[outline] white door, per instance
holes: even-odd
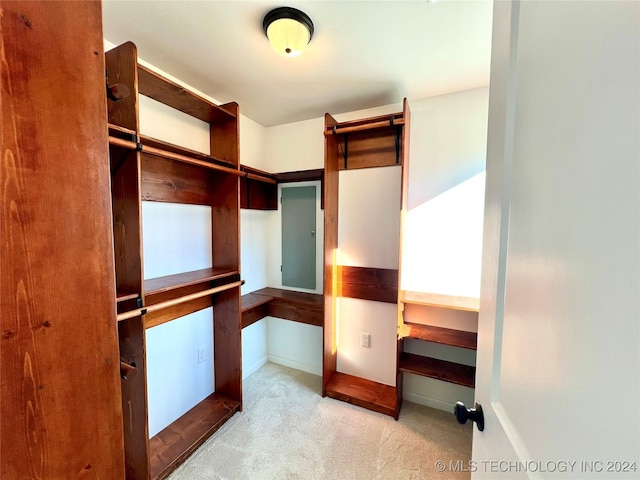
[[[531,478],[640,479],[640,182],[640,3],[598,1],[500,2],[495,2],[490,101],[483,270],[478,343],[476,399],[484,408],[485,431],[474,429],[472,479]]]

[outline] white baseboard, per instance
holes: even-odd
[[[247,368],[243,369],[242,380],[243,378],[243,380],[247,378],[259,369],[266,364],[269,359],[266,355]]]
[[[320,366],[310,365],[302,363],[275,355],[268,355],[268,361],[295,369],[299,370],[319,376],[323,375]]]
[[[440,410],[445,411],[451,413],[453,412],[454,404],[415,393],[407,392],[403,392],[403,399],[417,404]]]

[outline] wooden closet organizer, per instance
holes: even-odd
[[[124,418],[126,474],[128,479],[161,479],[167,476],[236,412],[242,409],[240,273],[239,222],[239,177],[274,185],[276,180],[259,172],[244,170],[239,163],[239,109],[236,102],[218,106],[138,64],[135,44],[128,42],[105,53],[108,85],[120,83],[129,87],[131,94],[120,102],[108,101],[108,113],[118,320]],[[214,352],[215,392],[152,438],[148,439],[147,399],[145,365],[145,330],[211,306],[214,311]],[[202,205],[211,206],[213,231],[212,246],[213,267],[151,279],[142,278],[141,200]],[[208,123],[210,127],[210,156],[139,134],[138,94],[146,96]]]
[[[325,207],[325,241],[324,250],[325,272],[324,294],[325,304],[323,355],[323,385],[322,394],[398,418],[402,401],[403,376],[405,372],[474,388],[475,367],[404,352],[406,338],[475,350],[477,342],[477,333],[405,321],[406,307],[451,309],[475,312],[476,322],[479,300],[475,298],[406,291],[398,289],[401,275],[403,235],[408,207],[409,151],[410,110],[405,98],[402,112],[359,120],[339,123],[329,113],[325,117],[325,181],[324,185]],[[399,270],[342,266],[336,264],[334,253],[338,247],[338,175],[340,170],[402,165]],[[398,304],[397,332],[396,387],[337,372],[336,319],[336,297],[348,297]]]
[[[337,265],[334,253],[338,247],[339,171],[373,167],[402,166],[403,191],[406,187],[406,172],[409,155],[409,132],[410,112],[406,98],[403,103],[403,111],[398,113],[339,123],[329,114],[325,114],[325,166],[324,189],[325,224],[324,251],[324,302],[323,377],[322,394],[398,418],[401,389],[337,371],[336,318],[336,297],[349,297],[398,304],[398,270],[347,266]]]

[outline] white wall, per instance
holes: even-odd
[[[209,308],[147,330],[146,335],[148,405],[149,435],[152,436],[179,417],[214,391],[213,352],[213,310]],[[211,208],[207,206],[142,202],[144,268],[145,279],[205,268],[212,267],[211,241],[212,237],[211,218]],[[199,350],[204,353],[204,361],[199,360]]]
[[[408,209],[405,218],[405,242],[403,253],[401,288],[405,290],[479,297],[484,197],[484,176],[488,107],[488,88],[482,88],[422,100],[412,103],[411,157],[409,170]]]
[[[343,171],[339,173],[338,244],[338,264],[347,266],[398,269],[401,195],[401,167],[394,166]],[[360,299],[340,298],[336,306],[338,338],[337,371],[395,386],[396,381],[395,359],[396,353],[397,305]],[[360,341],[362,332],[370,334],[370,347],[362,347]]]

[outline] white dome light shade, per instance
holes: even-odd
[[[300,55],[313,36],[314,27],[310,18],[302,12],[296,9],[288,7],[281,7],[271,11],[264,17],[263,24],[263,28],[268,38],[273,49],[282,56],[293,57]]]

